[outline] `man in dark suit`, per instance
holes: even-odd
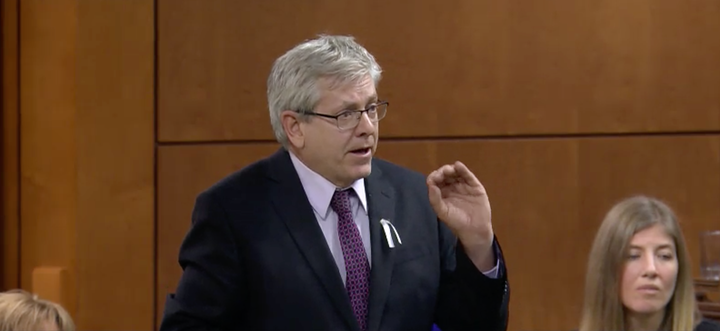
[[[193,224],[182,245],[178,259],[184,271],[175,294],[168,295],[161,330],[316,330],[431,330],[435,322],[442,330],[503,330],[507,329],[509,290],[503,257],[492,228],[490,206],[483,186],[461,162],[444,166],[426,176],[373,157],[378,143],[378,122],[385,116],[389,102],[379,100],[376,89],[382,71],[372,55],[348,36],[321,36],[298,45],[276,60],[267,83],[271,125],[283,149],[227,177],[199,195],[192,216]]]

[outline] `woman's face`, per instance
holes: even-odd
[[[662,225],[657,224],[653,226],[638,232],[632,237],[623,267],[621,290],[621,300],[626,310],[636,314],[653,314],[664,310],[674,293],[678,272],[678,263],[675,244],[673,240],[666,232]]]

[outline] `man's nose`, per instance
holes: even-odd
[[[360,134],[368,134],[373,132],[374,128],[374,124],[366,113],[362,113],[358,124],[356,128],[357,133]]]

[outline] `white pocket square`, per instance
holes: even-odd
[[[385,234],[388,245],[391,249],[395,247],[395,243],[393,238],[392,233],[394,233],[397,240],[400,245],[402,245],[402,242],[400,237],[396,229],[393,224],[389,221],[385,219],[381,219],[380,223],[382,224],[383,230]]]

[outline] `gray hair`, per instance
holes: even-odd
[[[321,35],[314,39],[308,40],[296,46],[277,59],[274,63],[267,81],[267,95],[271,124],[276,138],[283,146],[287,147],[287,136],[282,126],[280,115],[284,110],[308,111],[313,110],[320,98],[320,92],[316,86],[319,79],[325,77],[333,79],[335,84],[341,84],[358,81],[370,75],[376,87],[381,79],[382,70],[372,55],[351,36]]]

